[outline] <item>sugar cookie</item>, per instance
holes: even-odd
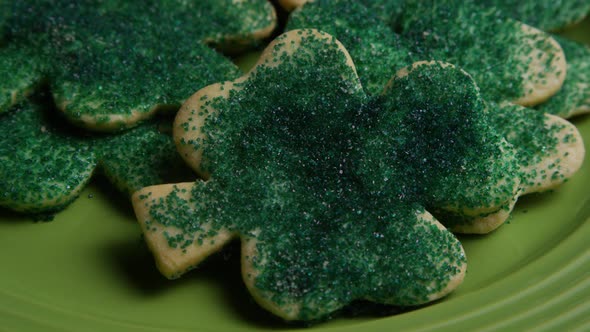
[[[518,165],[519,183],[518,191],[512,200],[508,201],[496,211],[469,216],[433,209],[432,212],[439,218],[453,231],[459,233],[473,233],[484,234],[492,231],[504,223],[509,217],[519,197],[530,193],[546,191],[555,188],[574,175],[581,168],[585,155],[585,148],[579,132],[573,124],[556,116],[539,112],[535,110],[508,103],[489,103],[488,107],[492,125],[498,133],[504,137],[513,147]]]
[[[545,191],[556,187],[572,176],[581,167],[585,154],[583,140],[578,130],[573,124],[554,115],[542,113],[535,110],[507,103],[499,104],[490,103],[490,108],[495,127],[517,150],[517,156],[520,165],[522,182],[521,186],[522,194]]]
[[[0,130],[3,134],[0,138],[0,205],[13,210],[31,213],[44,213],[58,211],[74,200],[90,179],[97,169],[101,172],[120,190],[129,195],[141,188],[149,185],[190,178],[190,172],[176,153],[172,139],[169,135],[159,131],[159,123],[148,123],[126,132],[115,135],[92,135],[76,130],[59,119],[48,98],[37,95],[0,116]]]
[[[375,284],[384,285],[398,277],[399,271],[384,279],[374,276],[361,285],[351,279],[367,272],[357,264],[362,261],[380,274],[392,268],[363,255],[355,249],[376,245],[375,238],[364,242],[368,234],[374,233],[384,246],[391,239],[389,250],[378,247],[366,252],[395,252],[404,242],[390,229],[400,220],[409,234],[422,230],[440,232],[444,230],[419,204],[424,203],[461,213],[497,208],[513,200],[519,189],[517,157],[502,150],[515,150],[492,127],[477,88],[469,76],[451,66],[432,63],[419,64],[398,74],[378,101],[370,102],[363,93],[349,59],[332,37],[311,31],[294,31],[281,37],[268,48],[253,71],[239,80],[213,85],[199,91],[189,99],[177,116],[175,134],[180,150],[196,170],[210,178],[207,182],[187,183],[144,188],[133,196],[134,207],[148,242],[164,275],[175,277],[193,267],[234,238],[242,239],[242,259],[245,282],[256,300],[270,311],[286,319],[308,320],[324,316],[355,299],[367,299],[383,303],[412,305],[448,292],[450,283],[454,284],[462,264],[456,265],[452,276],[432,294],[419,299],[402,289],[371,291]],[[333,248],[346,251],[337,259],[331,255]],[[334,285],[348,285],[344,294]],[[409,133],[411,128],[420,129],[423,134]],[[348,232],[354,233],[356,241],[348,240]],[[421,241],[432,243],[424,233]],[[460,249],[450,256],[460,257]],[[407,175],[410,164],[415,171]],[[394,220],[384,222],[394,214]]]
[[[14,210],[34,213],[59,210],[74,200],[91,177],[98,162],[91,146],[85,144],[83,139],[75,135],[63,135],[57,126],[47,126],[48,122],[45,112],[50,108],[31,102],[26,102],[16,109],[0,116],[0,177],[0,206],[7,207]]]
[[[557,115],[564,118],[569,118],[577,115],[590,113],[590,47],[556,36],[556,38],[564,50],[567,61],[567,77],[561,90],[546,102],[535,107],[538,111]]]
[[[372,87],[383,86],[384,82],[373,79],[388,77],[383,70],[389,72],[422,60],[437,60],[455,64],[472,75],[487,100],[510,101],[526,106],[541,103],[557,92],[562,85],[566,74],[565,58],[559,44],[547,34],[516,21],[502,17],[493,10],[483,12],[458,0],[416,2],[405,4],[404,12],[395,26],[377,18],[373,12],[361,4],[340,0],[319,0],[307,4],[291,14],[287,29],[308,28],[317,28],[332,34],[341,40],[350,51],[359,71],[360,78],[372,94]],[[400,32],[400,36],[395,35],[394,29]]]
[[[219,55],[205,44],[226,48],[256,41],[270,34],[275,24],[274,9],[266,0],[134,1],[127,1],[123,4],[93,0],[77,4],[64,0],[36,0],[32,1],[11,1],[4,4],[10,12],[0,23],[0,66],[15,79],[0,82],[0,92],[6,97],[6,92],[18,97],[40,80],[48,81],[57,104],[71,122],[95,130],[110,131],[132,126],[152,116],[158,109],[175,109],[195,90],[213,82],[237,77],[240,73],[230,60]],[[35,72],[21,65],[22,59],[33,53],[38,55],[31,60],[35,66]],[[20,98],[12,98],[9,104],[13,104]]]
[[[431,301],[448,293],[461,282],[465,269],[465,258],[460,243],[417,202],[367,191],[358,164],[364,132],[373,123],[369,99],[363,91],[350,58],[339,42],[329,35],[311,30],[299,30],[282,35],[266,49],[256,67],[247,75],[235,81],[216,84],[200,90],[187,101],[177,116],[174,132],[180,149],[197,171],[211,176],[208,181],[148,187],[136,193],[133,198],[134,207],[148,244],[155,256],[161,271],[168,277],[177,277],[235,238],[242,240],[242,270],[246,286],[259,304],[280,317],[290,320],[311,320],[325,317],[358,298],[387,304],[414,305]]]
[[[590,12],[590,2],[585,0],[564,0],[560,1],[540,0],[486,0],[477,2],[481,5],[489,7],[495,7],[507,15],[517,20],[546,31],[551,31],[560,30],[572,25],[584,19]]]
[[[362,299],[380,303],[407,306],[425,303],[446,295],[460,284],[467,266],[461,245],[428,211],[442,211],[444,216],[460,218],[448,221],[451,226],[465,232],[491,231],[505,221],[518,196],[523,192],[524,175],[534,171],[525,169],[525,161],[541,170],[541,159],[528,159],[524,151],[512,145],[522,141],[496,129],[499,124],[470,75],[455,66],[438,62],[421,62],[399,70],[378,98],[365,94],[350,56],[336,38],[315,30],[294,30],[280,36],[265,50],[255,68],[241,78],[204,87],[188,99],[175,118],[174,134],[180,154],[206,181],[150,186],[133,195],[133,205],[147,243],[161,272],[170,279],[178,277],[236,238],[242,243],[242,276],[251,294],[262,307],[287,320],[309,320],[325,318],[352,301]],[[559,122],[559,131],[548,131],[558,140],[564,127]],[[547,152],[553,158],[563,158],[560,153]],[[543,145],[532,142],[531,150]]]

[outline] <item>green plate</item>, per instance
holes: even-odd
[[[144,244],[127,199],[110,190],[104,179],[96,178],[75,203],[57,215],[52,222],[38,222],[4,211],[0,211],[0,264],[0,331],[237,331],[298,329],[302,326],[287,325],[269,315],[252,301],[241,281],[237,250],[229,250],[208,260],[204,265],[179,280],[170,281],[160,276]],[[521,198],[509,223],[490,235],[461,237],[469,259],[469,268],[464,284],[450,296],[434,304],[396,315],[379,315],[385,308],[354,316],[350,315],[312,326],[311,330],[387,331],[400,330],[462,330],[478,328],[484,330],[590,330],[590,163],[587,159],[583,169],[570,181],[554,192]],[[590,43],[590,18],[565,35]],[[590,115],[573,120],[582,132],[586,146],[590,146]]]

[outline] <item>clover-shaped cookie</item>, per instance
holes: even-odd
[[[545,114],[532,109],[509,103],[491,103],[487,105],[489,119],[496,132],[502,136],[515,150],[515,156],[518,166],[519,187],[513,199],[494,211],[479,210],[480,213],[458,214],[451,211],[436,208],[430,209],[445,225],[455,232],[462,233],[487,233],[496,229],[506,221],[520,196],[537,192],[542,192],[556,188],[572,176],[581,168],[585,155],[585,149],[581,135],[573,124],[555,115]]]
[[[147,242],[163,275],[173,278],[196,266],[204,259],[237,237],[242,241],[243,278],[252,295],[263,307],[285,319],[307,320],[321,318],[358,299],[397,305],[418,305],[444,296],[460,283],[465,269],[465,258],[459,242],[426,210],[439,210],[464,219],[449,223],[455,227],[478,229],[490,224],[490,217],[514,202],[521,189],[519,152],[497,131],[476,85],[465,72],[451,65],[432,62],[417,63],[398,72],[379,98],[369,97],[363,90],[351,59],[341,44],[329,35],[312,30],[295,30],[281,36],[268,47],[253,70],[238,80],[208,86],[190,97],[177,115],[174,130],[179,152],[206,181],[147,187],[134,194],[133,204]]]
[[[535,108],[543,112],[554,114],[564,118],[569,118],[577,115],[590,113],[590,47],[558,36],[554,36],[559,42],[563,49],[567,59],[567,77],[561,90],[554,96],[544,103],[536,106]]]
[[[265,308],[286,319],[308,320],[324,317],[356,299],[402,305],[417,305],[442,297],[460,284],[465,270],[465,258],[460,243],[417,202],[369,191],[358,169],[364,140],[371,141],[364,132],[369,131],[375,109],[362,89],[348,54],[332,36],[314,31],[294,31],[280,37],[267,48],[254,70],[237,81],[216,84],[200,90],[187,101],[176,118],[175,133],[180,150],[200,174],[210,177],[208,181],[149,187],[135,193],[133,203],[147,241],[157,258],[161,271],[169,277],[177,277],[234,238],[241,238],[244,281],[254,298]]]
[[[581,20],[590,12],[590,3],[584,0],[564,0],[560,1],[542,0],[524,0],[519,1],[511,0],[466,0],[461,3],[471,6],[479,6],[483,12],[488,8],[494,8],[500,12],[503,16],[507,16],[531,26],[538,28],[545,31],[553,31],[562,29],[568,26],[572,25]],[[405,6],[414,0],[361,0],[359,1],[375,12],[375,14],[392,24],[398,23],[406,10]],[[292,2],[292,6],[300,6],[309,1],[301,1],[297,4]]]
[[[328,32],[339,38],[350,51],[365,86],[372,93],[386,82],[376,80],[386,78],[385,72],[400,68],[421,60],[437,60],[455,64],[471,74],[488,100],[509,101],[526,106],[541,103],[557,92],[563,83],[566,71],[565,57],[557,42],[545,33],[516,21],[503,17],[497,10],[491,9],[484,11],[472,4],[451,0],[443,1],[409,2],[402,7],[404,11],[394,26],[390,23],[380,19],[369,9],[360,3],[337,0],[332,1],[318,0],[305,5],[291,15],[287,29],[308,28],[317,28]],[[397,16],[397,11],[387,15]],[[384,9],[396,8],[392,5]],[[402,33],[397,35],[394,31]]]
[[[73,201],[98,168],[121,191],[128,195],[145,186],[167,182],[189,177],[191,173],[186,167],[175,151],[174,144],[170,135],[160,130],[169,120],[161,119],[138,127],[124,133],[114,135],[93,135],[76,130],[60,119],[59,112],[52,108],[52,101],[45,96],[35,95],[0,116],[0,132],[4,133],[0,139],[0,206],[18,211],[33,213],[44,213],[58,211]]]
[[[590,2],[585,0],[571,0],[557,1],[545,0],[541,1],[537,0],[522,1],[510,0],[485,0],[476,2],[481,5],[489,7],[496,7],[508,16],[532,26],[547,31],[561,30],[582,20],[590,13]]]
[[[37,0],[33,1],[6,1],[3,5],[9,14],[0,17],[0,70],[8,74],[9,79],[0,82],[0,112],[5,110],[41,82],[48,82],[56,102],[69,120],[79,125],[96,130],[114,130],[135,125],[139,121],[151,117],[155,111],[178,106],[197,89],[217,81],[235,78],[239,72],[232,62],[213,51],[207,44],[223,48],[236,48],[267,36],[274,29],[275,15],[271,5],[266,0],[134,1],[118,3],[93,0],[79,3],[63,0]]]

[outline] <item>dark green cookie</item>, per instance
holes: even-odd
[[[44,67],[42,60],[34,49],[20,47],[17,43],[12,43],[0,48],[0,114],[9,110],[11,106],[15,105],[20,101],[30,94],[42,83]]]
[[[321,0],[305,5],[303,8],[292,13],[289,19],[287,30],[302,28],[314,28],[328,33],[337,37],[339,41],[343,43],[354,61],[356,69],[364,88],[371,94],[376,95],[381,93],[384,87],[395,71],[422,59],[413,54],[409,41],[395,33],[366,7],[355,1],[336,1]]]
[[[537,109],[543,112],[557,115],[561,117],[566,118],[590,112],[590,47],[558,36],[555,36],[563,49],[567,60],[567,77],[561,90],[554,96],[546,102],[535,107]]]
[[[521,186],[522,194],[544,191],[555,188],[573,175],[581,166],[585,156],[583,141],[581,135],[573,124],[557,116],[536,111],[536,110],[506,103],[502,104],[490,103],[490,114],[494,127],[507,141],[515,147],[520,170]]]
[[[489,9],[485,11],[458,0],[428,1],[405,3],[401,17],[396,10],[392,15],[400,18],[395,22],[383,20],[388,13],[365,8],[360,4],[339,0],[319,0],[307,4],[292,14],[287,29],[316,28],[333,34],[345,44],[357,65],[361,79],[373,94],[372,86],[380,86],[383,82],[373,82],[374,78],[385,79],[391,71],[421,60],[436,60],[456,64],[471,74],[480,87],[487,100],[512,101],[524,105],[533,105],[546,100],[560,88],[565,76],[565,59],[557,43],[548,35],[525,26],[518,22],[505,18],[496,10]],[[398,2],[381,2],[372,4],[387,10],[395,7]]]
[[[457,212],[496,208],[515,194],[516,162],[513,156],[501,154],[500,148],[513,149],[491,127],[477,87],[469,76],[455,68],[436,63],[417,65],[405,75],[401,74],[386,89],[382,98],[374,99],[364,93],[347,53],[331,36],[308,30],[297,30],[279,37],[263,54],[260,62],[250,74],[234,82],[218,84],[201,90],[191,97],[177,116],[175,135],[186,153],[200,154],[197,160],[189,158],[199,172],[212,175],[207,182],[147,187],[134,195],[134,206],[149,245],[164,275],[176,277],[237,236],[242,240],[242,260],[245,282],[255,299],[268,310],[286,319],[307,320],[322,318],[354,300],[364,299],[387,304],[414,305],[430,301],[446,294],[461,281],[465,262],[460,245],[423,207],[429,205]]]
[[[442,222],[462,232],[490,232],[505,221],[522,189],[521,182],[527,165],[539,170],[542,161],[584,159],[580,136],[572,136],[572,157],[552,154],[560,149],[558,139],[526,143],[540,135],[553,135],[565,128],[576,134],[574,126],[561,119],[563,126],[528,132],[526,113],[513,132],[498,131],[497,125],[505,126],[483,100],[471,76],[451,65],[437,62],[416,63],[399,71],[377,98],[364,93],[350,56],[334,37],[316,30],[295,30],[280,36],[266,49],[252,72],[232,82],[217,83],[202,89],[189,98],[177,115],[173,132],[181,154],[197,172],[209,180],[147,187],[133,195],[134,210],[161,272],[172,279],[197,266],[204,259],[238,237],[242,244],[242,271],[245,284],[258,304],[287,320],[311,320],[326,317],[356,299],[406,306],[428,302],[446,295],[461,282],[466,267],[460,243],[427,211],[433,211],[445,218]],[[535,149],[546,149],[537,154],[526,154]],[[510,143],[528,145],[520,150]]]
[[[0,180],[0,205],[14,210],[28,212],[49,212],[61,209],[74,200],[93,174],[98,162],[92,145],[87,143],[84,138],[78,135],[67,134],[54,120],[50,114],[53,110],[42,103],[27,101],[18,106],[13,110],[0,116]]]
[[[148,123],[126,132],[114,135],[92,135],[78,131],[62,121],[48,99],[35,96],[32,100],[24,102],[10,111],[0,116],[0,132],[4,133],[0,139],[0,206],[19,211],[34,213],[58,211],[74,200],[80,191],[90,179],[97,168],[120,190],[129,195],[145,186],[192,178],[191,174],[177,154],[171,136],[159,129],[170,121],[162,118],[153,123]]]
[[[563,29],[580,21],[590,13],[590,1],[584,0],[562,0],[558,1],[546,0],[484,0],[478,2],[485,6],[492,6],[497,8],[507,15],[517,20],[546,31],[553,31]]]
[[[0,18],[0,46],[0,68],[13,78],[0,82],[2,98],[13,95],[19,96],[41,80],[48,81],[57,104],[69,120],[79,125],[97,130],[114,130],[135,125],[139,121],[150,117],[157,109],[176,108],[194,91],[213,82],[235,78],[239,71],[230,61],[208,47],[215,46],[222,48],[241,47],[268,35],[274,26],[274,12],[270,3],[264,0],[233,1],[227,0],[183,1],[178,0],[156,1],[103,1],[93,0],[74,3],[64,0],[36,0],[32,1],[8,1],[3,5],[10,14]],[[0,99],[0,112],[19,98],[10,98],[9,103]],[[34,58],[28,58],[27,54],[35,54]],[[23,66],[22,59],[29,63]],[[32,71],[28,65],[35,65]]]

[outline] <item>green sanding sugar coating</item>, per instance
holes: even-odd
[[[12,111],[0,116],[0,188],[0,205],[19,210],[25,210],[29,212],[38,212],[47,210],[47,201],[54,201],[50,210],[56,210],[60,209],[69,203],[77,196],[77,192],[89,179],[97,163],[96,157],[92,149],[81,137],[65,134],[47,120],[49,109],[31,102],[26,102]]]
[[[43,76],[49,80],[56,100],[71,121],[97,123],[88,127],[101,126],[111,122],[119,122],[122,128],[134,113],[147,113],[156,107],[178,105],[195,91],[213,82],[235,78],[239,72],[231,62],[208,47],[206,43],[225,45],[230,37],[237,40],[245,39],[252,32],[272,25],[272,10],[268,1],[256,0],[238,2],[227,0],[186,1],[180,0],[156,1],[102,1],[94,0],[78,3],[62,0],[10,1],[10,16],[4,19],[1,39],[6,44],[18,43],[18,49],[31,53],[31,49],[42,55],[39,62],[44,66]],[[11,61],[0,56],[0,62],[5,71],[19,73],[26,69]],[[12,89],[10,82],[2,82],[0,85]],[[122,115],[123,119],[112,119],[112,115]]]
[[[96,143],[97,155],[100,162],[100,169],[119,190],[129,195],[142,188],[151,185],[165,183],[185,181],[196,177],[185,164],[176,151],[174,143],[170,134],[170,119],[162,118],[157,118],[153,121],[145,124],[124,133],[116,135],[100,136]]]
[[[19,47],[17,43],[12,43],[0,48],[0,76],[2,79],[0,81],[0,113],[8,111],[12,105],[25,98],[42,80],[42,65],[38,55],[31,49]]]
[[[488,100],[514,100],[531,91],[523,91],[522,80],[530,80],[536,83],[541,83],[545,77],[527,77],[528,68],[534,47],[551,55],[556,55],[560,51],[549,40],[546,35],[532,35],[523,31],[519,22],[503,18],[498,10],[491,8],[484,10],[468,2],[453,0],[437,1],[433,0],[413,3],[407,6],[407,12],[402,23],[403,34],[416,41],[414,50],[423,56],[456,64],[472,75]],[[548,56],[541,65],[544,73],[556,72],[562,69],[552,67],[553,56]]]
[[[396,70],[419,60],[439,60],[460,66],[472,75],[486,98],[490,100],[515,100],[530,92],[525,90],[524,83],[528,81],[542,82],[545,77],[528,77],[528,65],[532,59],[528,55],[534,47],[554,55],[559,51],[542,35],[534,37],[523,32],[520,23],[504,17],[498,10],[488,8],[484,11],[474,3],[456,0],[405,2],[399,8],[400,0],[371,2],[368,9],[359,3],[341,0],[319,0],[307,4],[292,14],[287,29],[308,28],[318,28],[332,34],[346,46],[357,66],[361,79],[371,94]],[[550,73],[559,69],[550,66],[553,59],[550,55],[543,64],[543,72]],[[394,10],[392,14],[378,10]]]
[[[410,75],[394,80],[383,96],[384,111],[377,114],[377,120],[365,137],[377,136],[381,139],[372,139],[364,146],[365,156],[362,162],[363,177],[370,183],[372,190],[385,191],[389,196],[404,197],[416,197],[430,209],[471,210],[488,207],[497,207],[512,199],[518,176],[518,165],[514,155],[514,148],[505,141],[490,121],[485,105],[473,80],[463,72],[455,68],[443,68],[439,65],[422,65],[413,70]],[[399,185],[400,179],[412,179],[410,183]]]
[[[553,30],[559,30],[581,20],[590,13],[590,2],[586,0],[474,0],[468,0],[461,3],[469,3],[480,6],[484,9],[493,7],[500,11],[504,15],[529,25],[546,31]],[[405,5],[417,1],[411,0],[360,0],[359,2],[372,10],[380,17],[393,26],[402,21],[402,17],[407,10]]]
[[[60,210],[76,198],[77,192],[89,181],[97,166],[117,188],[128,195],[145,186],[193,178],[176,151],[171,135],[159,131],[162,124],[170,123],[170,119],[159,119],[154,123],[148,123],[132,130],[116,135],[98,135],[82,134],[61,120],[56,110],[47,105],[52,105],[50,98],[35,94],[31,99],[3,114],[0,118],[0,166],[0,205],[12,209],[29,212],[50,212]]]
[[[494,6],[510,17],[546,31],[562,29],[581,20],[590,13],[590,1],[586,0],[491,0],[478,0],[483,6]]]
[[[537,165],[543,162],[548,155],[554,154],[558,154],[557,148],[558,144],[570,142],[576,138],[570,133],[560,137],[557,135],[567,127],[561,123],[553,123],[547,126],[547,117],[542,113],[532,109],[520,107],[516,105],[490,103],[490,114],[495,127],[506,139],[510,143],[517,149],[517,158],[521,169],[524,170],[520,175],[523,186],[532,187],[540,185],[537,181],[538,172],[547,173],[542,176],[543,180],[549,178],[555,180],[564,178],[560,163],[560,159],[556,159],[546,170],[543,166],[540,170]],[[565,142],[559,142],[560,139]]]
[[[371,10],[355,1],[339,1],[319,0],[311,4],[307,4],[299,11],[294,12],[290,17],[287,28],[289,30],[300,28],[315,28],[328,33],[334,36],[345,45],[355,63],[358,74],[364,87],[368,93],[375,95],[380,94],[384,87],[396,70],[411,64],[416,60],[424,60],[414,58],[408,41],[403,39],[374,15]]]
[[[342,55],[333,44],[307,36],[291,58],[282,53],[281,41],[269,63],[277,66],[260,65],[248,79],[231,90],[228,99],[207,95],[201,102],[216,109],[201,129],[205,134],[204,140],[187,142],[204,151],[205,167],[212,175],[212,180],[194,185],[189,200],[181,199],[179,189],[166,197],[150,203],[152,221],[182,232],[169,235],[169,245],[174,248],[186,248],[196,239],[197,244],[209,241],[222,229],[256,238],[258,255],[252,258],[259,274],[254,284],[263,292],[269,291],[273,301],[279,304],[303,303],[302,319],[316,316],[319,307],[329,312],[355,299],[364,298],[386,303],[415,304],[442,288],[464,260],[457,241],[447,232],[417,216],[426,205],[457,210],[485,205],[492,196],[500,202],[512,198],[512,185],[498,185],[499,180],[518,176],[515,154],[501,154],[500,148],[511,148],[493,129],[473,80],[458,69],[439,65],[419,66],[406,77],[394,81],[381,98],[374,99],[364,94]],[[187,122],[186,131],[193,126]]]
[[[561,117],[567,118],[577,114],[590,112],[590,47],[558,36],[554,36],[560,44],[566,56],[567,62],[567,76],[563,86],[558,93],[546,102],[534,108],[543,112],[557,115]]]
[[[402,16],[404,15],[406,2],[413,1],[411,0],[359,0],[357,1],[371,11],[378,17],[382,20],[386,22],[393,28],[397,28],[399,23],[402,21]]]

